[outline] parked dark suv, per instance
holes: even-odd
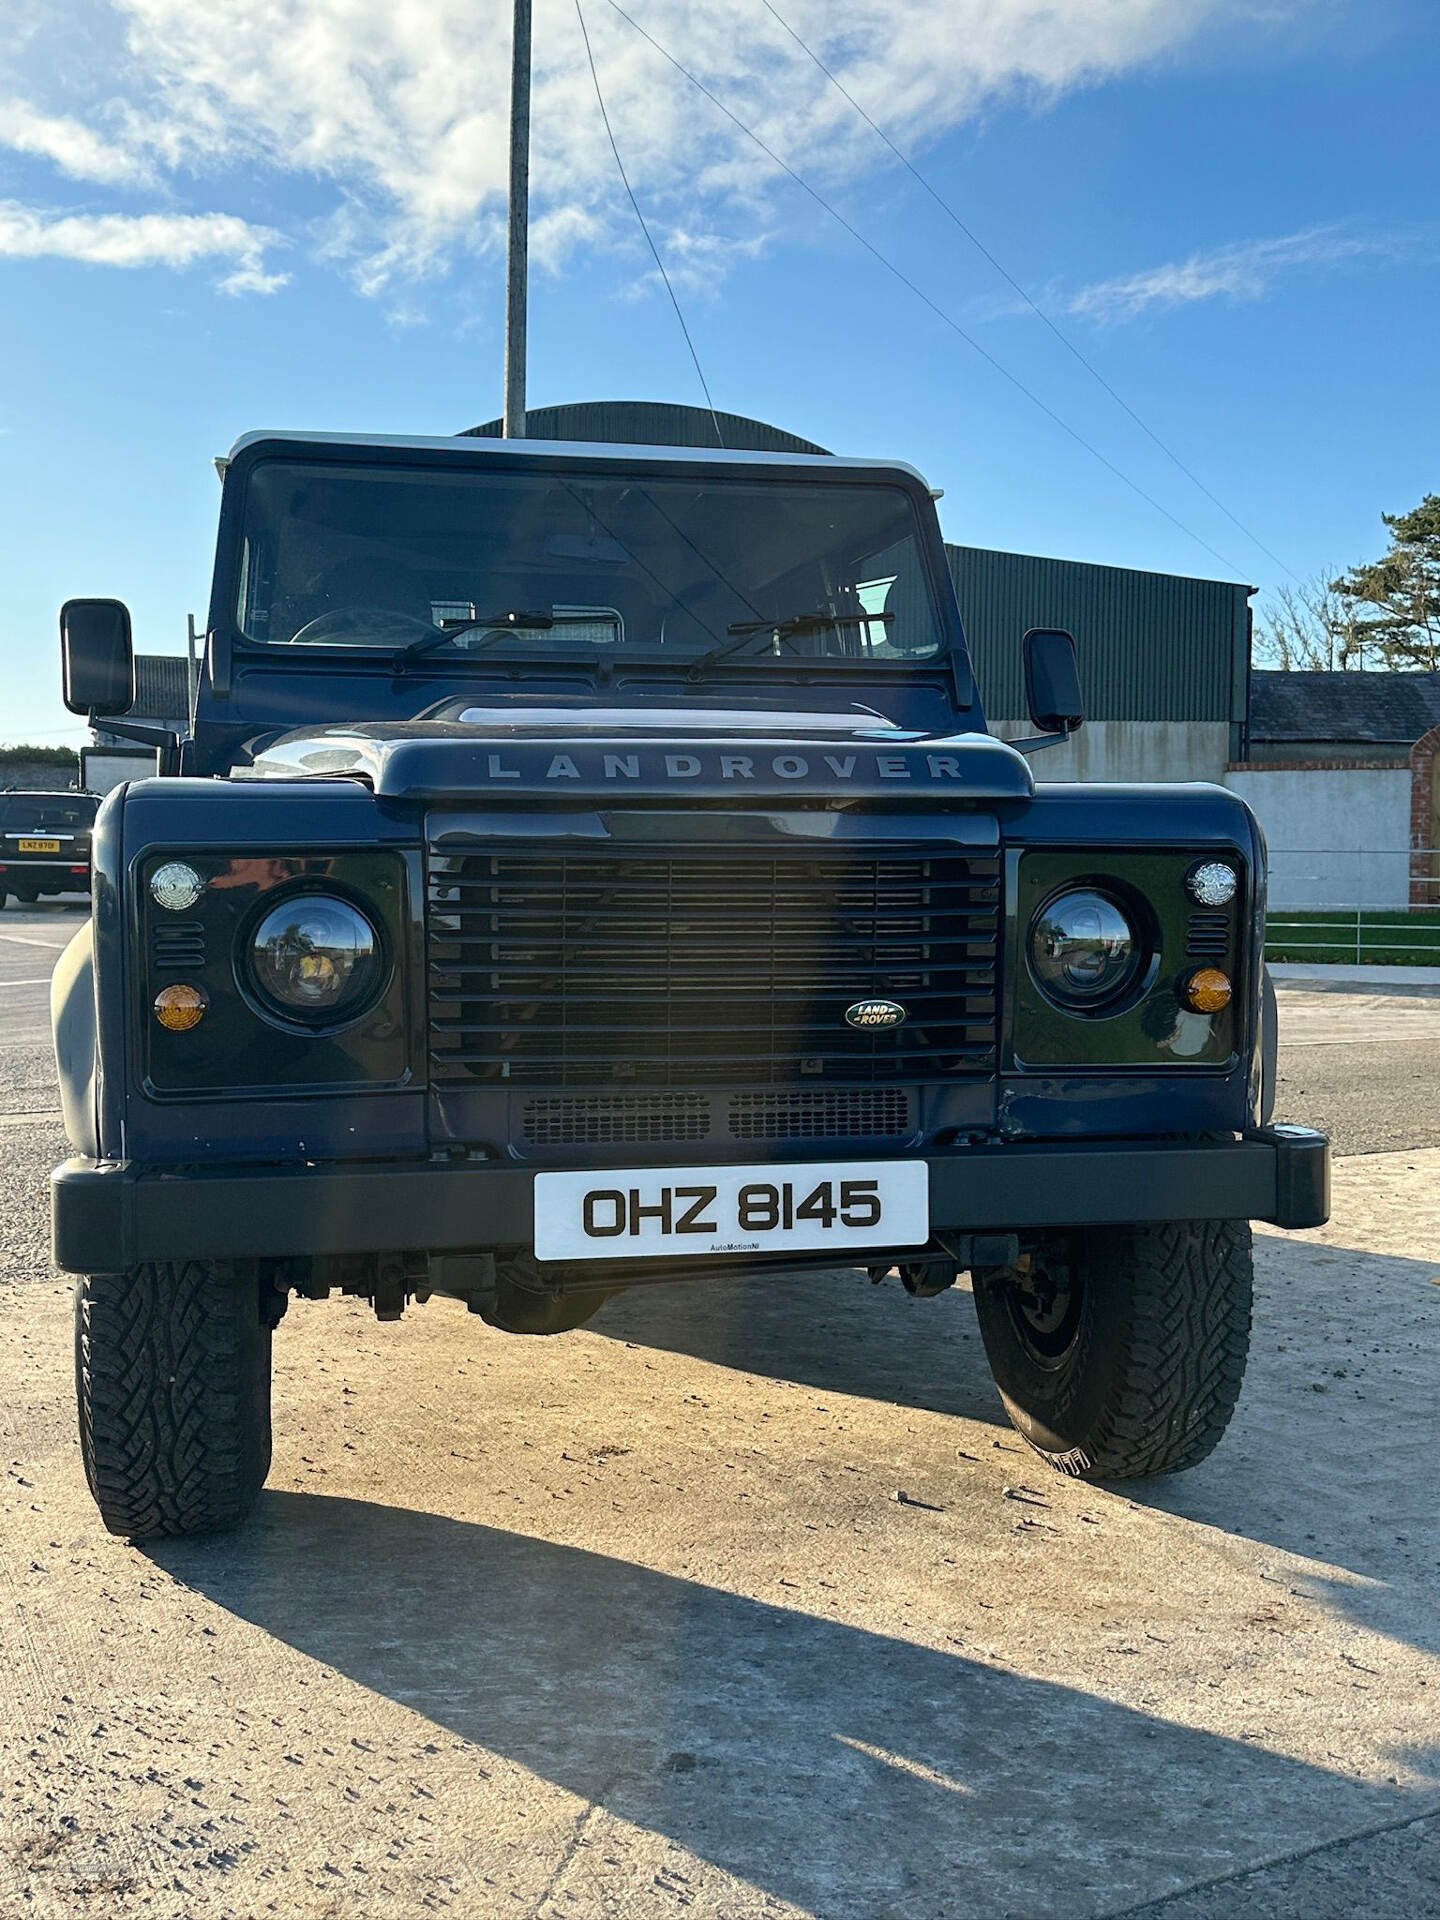
[[[117,722],[160,750],[161,775],[116,789],[96,820],[94,917],[56,972],[56,1039],[71,1157],[54,1175],[55,1257],[78,1276],[77,1371],[84,1464],[107,1527],[134,1539],[234,1524],[269,1469],[271,1337],[290,1296],[361,1295],[384,1321],[439,1292],[513,1333],[561,1333],[633,1284],[863,1266],[933,1296],[968,1271],[994,1376],[1019,1432],[1062,1472],[1107,1480],[1189,1467],[1220,1440],[1240,1390],[1250,1325],[1252,1219],[1309,1227],[1327,1218],[1328,1144],[1319,1133],[1271,1125],[1275,1024],[1262,973],[1266,849],[1247,806],[1221,787],[1036,785],[1030,756],[1082,722],[1075,642],[1062,632],[1021,633],[1035,738],[1009,746],[987,732],[927,485],[898,463],[612,446],[258,434],[226,462],[216,566],[193,738]],[[134,697],[128,614],[115,601],[73,601],[61,613],[67,701],[75,712],[124,713]]]
[[[89,894],[92,829],[98,804],[96,796],[80,791],[0,790],[0,907],[10,896],[22,904],[33,905],[40,896],[72,892]]]

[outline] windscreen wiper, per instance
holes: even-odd
[[[399,650],[394,659],[398,669],[410,660],[439,649],[460,635],[478,629],[494,629],[495,633],[478,647],[473,647],[468,651],[477,652],[508,632],[552,629],[556,623],[553,610],[509,609],[445,626],[433,634],[427,635]]]
[[[816,610],[799,613],[778,619],[760,619],[730,623],[726,632],[734,637],[699,656],[690,666],[689,677],[698,680],[709,667],[742,650],[756,635],[765,634],[783,644],[788,644],[798,635],[831,630],[846,625],[876,622],[887,625],[896,617],[890,612],[835,612]]]

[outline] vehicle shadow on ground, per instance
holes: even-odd
[[[606,1305],[589,1328],[597,1334],[684,1355],[744,1373],[1002,1425],[1006,1420],[988,1369],[968,1288],[959,1286],[931,1300],[911,1297],[894,1275],[876,1287],[856,1268],[822,1273],[636,1288]]]
[[[1397,1788],[1377,1789],[1224,1737],[1186,1728],[1076,1690],[590,1552],[444,1516],[340,1498],[271,1491],[242,1533],[213,1541],[169,1542],[146,1551],[176,1579],[274,1637],[435,1724],[825,1920],[954,1920],[1022,1913],[1030,1920],[1103,1914],[1288,1848],[1420,1809],[1420,1799]],[[605,1875],[601,1857],[625,1845],[617,1835],[577,1871]],[[558,1851],[569,1841],[571,1815],[551,1809]]]
[[[1257,1297],[1251,1359],[1235,1422],[1211,1459],[1187,1473],[1112,1487],[1138,1504],[1269,1545],[1318,1564],[1285,1578],[1338,1613],[1429,1652],[1440,1653],[1440,1610],[1434,1603],[1435,1568],[1440,1564],[1440,1511],[1426,1467],[1440,1437],[1440,1289],[1431,1284],[1440,1264],[1257,1234]],[[606,1305],[592,1331],[765,1377],[989,1423],[1002,1441],[1017,1444],[992,1382],[967,1289],[957,1288],[934,1300],[911,1299],[894,1277],[877,1289],[855,1269],[786,1279],[640,1288]]]
[[[1286,1573],[1289,1584],[1350,1619],[1428,1652],[1440,1653],[1440,1612],[1435,1603],[1436,1569],[1440,1564],[1440,1514],[1431,1467],[1440,1435],[1440,1252],[1433,1262],[1257,1233],[1257,1301],[1250,1367],[1232,1427],[1211,1459],[1187,1473],[1118,1489],[1138,1504],[1278,1548],[1319,1565]]]

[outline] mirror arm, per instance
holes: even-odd
[[[1072,737],[1073,729],[1067,727],[1057,732],[1027,737],[1005,743],[1018,752],[1028,755],[1056,745],[1064,744]]]
[[[156,747],[159,757],[159,768],[162,775],[178,772],[180,759],[181,737],[175,730],[163,726],[99,714],[92,711],[89,717],[89,725],[116,734],[123,738]]]

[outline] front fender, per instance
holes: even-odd
[[[66,1135],[74,1151],[85,1156],[99,1159],[97,1037],[92,923],[88,921],[72,936],[52,974],[50,992],[52,1031]]]
[[[1268,967],[1262,969],[1261,1043],[1261,1087],[1259,1121],[1262,1126],[1269,1126],[1273,1117],[1277,1094],[1278,1070],[1278,1009],[1275,986]]]

